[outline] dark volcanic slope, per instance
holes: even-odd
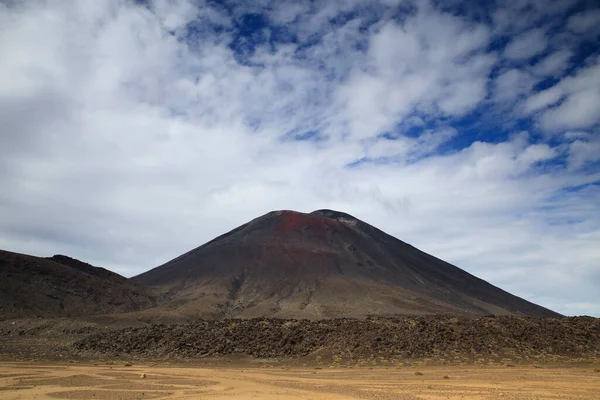
[[[287,211],[271,212],[167,263],[134,278],[136,282],[160,287],[170,301],[164,307],[182,316],[244,317],[267,316],[290,318],[323,318],[347,316],[429,314],[467,314],[471,315],[504,314],[539,316],[559,316],[553,312],[512,295],[456,267],[419,250],[347,214],[328,210],[320,210],[309,214]]]
[[[102,268],[98,268],[65,256],[57,256],[47,259],[4,251],[0,251],[0,319],[41,316],[48,317],[62,316],[75,317],[133,311],[150,307],[154,304],[154,299],[148,294],[147,290],[119,275]]]

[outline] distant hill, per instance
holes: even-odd
[[[155,304],[155,299],[146,288],[140,286],[117,274],[102,268],[98,268],[69,257],[59,255],[49,258],[36,257],[0,250],[0,319],[23,317],[74,317],[129,312],[151,307]]]
[[[157,287],[166,300],[155,312],[161,309],[184,317],[266,317],[299,318],[364,317],[370,315],[417,315],[436,314],[459,315],[488,315],[561,316],[554,312],[515,296],[450,264],[417,249],[348,214],[330,210],[319,210],[308,214],[291,211],[275,211],[251,221],[195,249],[132,279],[135,283]]]
[[[77,269],[85,273],[116,282],[124,283],[128,281],[128,279],[118,274],[104,268],[100,267],[96,267],[92,265],[70,257],[63,255],[55,255],[45,259],[67,266]]]

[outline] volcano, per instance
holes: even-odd
[[[133,312],[152,307],[157,303],[152,295],[144,287],[134,284],[124,277],[106,269],[94,266],[63,255],[58,255],[48,258],[43,258],[0,250],[0,320],[15,318],[48,317],[63,317],[76,318],[101,314],[113,314]]]
[[[201,246],[132,279],[135,283],[158,288],[165,300],[161,308],[177,315],[192,318],[261,317],[302,318],[315,319],[339,317],[365,317],[373,315],[518,315],[555,317],[559,314],[513,295],[446,262],[419,250],[348,214],[331,210],[318,210],[309,214],[292,211],[274,211],[251,221]]]

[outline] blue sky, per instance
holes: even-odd
[[[566,314],[600,315],[600,53],[600,8],[595,1],[536,0],[492,1],[234,1],[0,1],[0,186],[0,248],[41,255],[64,253],[130,276],[160,264],[274,208],[309,211],[329,207],[348,212],[412,244],[516,294]]]

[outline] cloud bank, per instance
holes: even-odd
[[[164,0],[148,1],[33,1],[0,3],[0,195],[0,248],[41,255],[65,253],[130,276],[154,267],[274,208],[309,211],[327,207],[351,213],[393,235],[516,294],[563,313],[600,315],[600,112],[600,53],[595,45],[600,37],[600,10],[589,2],[521,0],[483,7],[479,2],[380,1],[253,2]]]

